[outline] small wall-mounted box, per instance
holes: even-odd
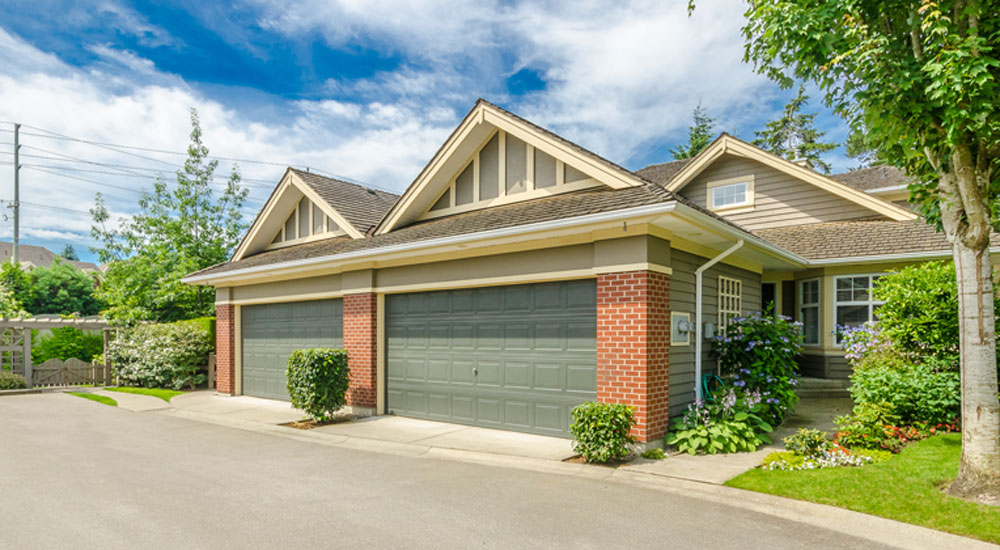
[[[695,330],[694,324],[690,320],[692,314],[685,312],[671,312],[671,345],[680,346],[690,345]]]

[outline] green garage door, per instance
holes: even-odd
[[[570,411],[573,406],[596,398],[596,288],[593,280],[394,295],[387,297],[387,383],[389,411],[400,415],[567,437]]]
[[[242,353],[242,392],[246,395],[288,400],[285,375],[288,357],[293,350],[316,347],[342,348],[342,299],[296,302],[241,307]]]

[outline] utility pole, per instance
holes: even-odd
[[[15,122],[14,127],[14,189],[13,212],[13,221],[14,225],[13,232],[13,248],[12,259],[15,266],[19,265],[19,183],[19,130],[21,125]]]

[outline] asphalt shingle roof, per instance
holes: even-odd
[[[295,169],[291,169],[297,176],[337,211],[352,225],[361,233],[365,234],[378,223],[399,197],[395,194],[380,190],[366,187],[356,184]]]
[[[904,173],[897,168],[888,166],[877,166],[869,168],[855,170],[829,176],[834,180],[854,188],[864,191],[907,185],[908,181]]]
[[[692,159],[689,158],[660,164],[651,165],[636,171],[636,174],[649,181],[665,186],[673,179],[676,174],[680,172]]]

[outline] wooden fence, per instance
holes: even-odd
[[[111,385],[111,374],[109,366],[88,363],[76,358],[71,358],[67,360],[50,359],[39,365],[34,366],[31,373],[33,387],[46,387],[88,385]]]

